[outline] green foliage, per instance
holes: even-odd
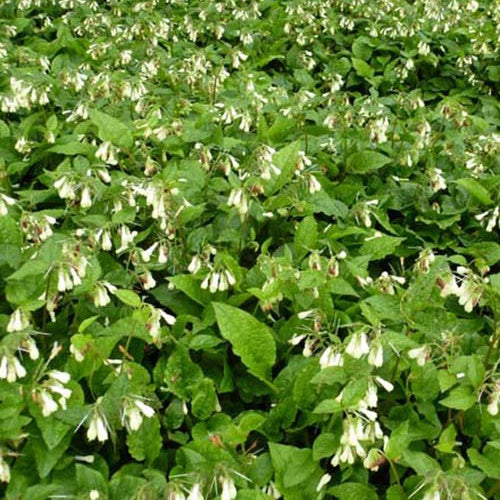
[[[59,498],[125,500],[371,500],[500,499],[500,296],[498,87],[497,6],[490,1],[368,0],[226,1],[185,0],[3,0],[0,9],[0,497],[7,500]]]

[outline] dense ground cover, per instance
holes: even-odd
[[[500,331],[498,101],[499,66],[496,51],[500,11],[494,1],[402,0],[189,1],[179,0],[3,0],[0,9],[0,497],[8,499],[42,500],[47,498],[177,500],[356,499],[419,500],[500,498]]]

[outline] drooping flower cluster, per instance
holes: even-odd
[[[67,406],[67,402],[72,394],[72,390],[67,387],[67,385],[71,378],[69,373],[57,370],[50,370],[47,374],[47,378],[40,384],[38,388],[33,390],[32,397],[34,401],[42,407],[42,416],[47,417],[60,409],[65,410]]]
[[[369,380],[367,391],[364,397],[358,401],[357,409],[346,410],[343,422],[343,432],[340,441],[340,445],[331,460],[331,464],[335,467],[342,463],[354,464],[356,457],[363,459],[367,459],[367,452],[365,447],[376,442],[384,438],[384,434],[380,425],[377,419],[377,413],[374,409],[378,403],[377,387],[376,383],[383,387],[386,391],[391,392],[393,389],[393,385],[380,377],[375,377],[373,381]],[[363,464],[369,469],[373,466],[371,458]],[[343,400],[343,390],[335,400],[341,404]]]

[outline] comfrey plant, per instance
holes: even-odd
[[[216,0],[4,0],[0,6],[0,457],[0,497],[9,500],[38,498],[200,500],[498,499],[500,493],[500,313],[498,153],[498,8],[488,0],[364,0],[340,1]]]

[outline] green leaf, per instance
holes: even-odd
[[[117,289],[114,294],[121,302],[132,307],[137,308],[141,306],[142,302],[140,298],[137,293],[131,290],[121,289]]]
[[[472,407],[477,402],[477,397],[470,387],[462,386],[462,385],[451,390],[449,395],[445,398],[439,401],[440,404],[449,408],[460,410],[466,410]]]
[[[217,397],[213,381],[209,378],[205,378],[198,384],[194,390],[194,396],[192,400],[192,409],[193,415],[201,420],[205,420],[210,417],[216,408],[217,402]]]
[[[500,461],[493,459],[482,454],[476,449],[471,448],[466,451],[472,464],[473,465],[481,470],[489,477],[495,479],[500,480]]]
[[[70,156],[73,155],[91,155],[95,151],[95,147],[91,145],[86,143],[82,143],[75,141],[71,141],[69,142],[60,144],[56,144],[48,149],[49,152]]]
[[[0,242],[3,244],[10,244],[20,246],[22,241],[21,232],[18,224],[15,219],[7,215],[2,215],[4,216],[0,216]]]
[[[389,157],[375,151],[366,150],[351,154],[347,159],[347,163],[346,167],[349,172],[356,173],[366,173],[378,170],[392,161]]]
[[[298,226],[295,235],[294,241],[295,251],[299,257],[300,260],[309,250],[315,249],[316,245],[318,233],[317,223],[314,217],[310,216],[303,219]]]
[[[378,497],[375,491],[369,486],[357,483],[352,482],[348,482],[333,487],[328,489],[328,493],[331,494],[340,500],[352,500],[356,499],[371,500],[378,500]]]
[[[288,182],[290,181],[295,170],[299,151],[302,149],[300,141],[296,141],[289,144],[279,151],[273,156],[273,161],[276,166],[280,168],[281,172],[275,180],[268,181],[269,189],[268,195],[274,194],[277,191]]]
[[[330,457],[334,455],[336,451],[339,444],[339,437],[332,433],[321,433],[315,440],[313,444],[312,450],[313,454],[313,459],[317,461],[323,458]]]
[[[190,298],[201,305],[205,305],[210,302],[211,294],[208,290],[201,289],[200,284],[201,284],[200,280],[191,275],[188,274],[184,275],[179,275],[167,278],[175,287],[175,288],[181,291]],[[167,289],[162,292],[166,295],[169,290]]]
[[[47,447],[39,435],[37,436],[33,435],[34,439],[30,440],[30,444],[33,450],[38,474],[43,478],[47,477],[51,471],[61,458],[64,453],[69,447],[73,434],[72,432],[68,432],[60,442],[56,446],[51,449]]]
[[[424,476],[431,472],[434,472],[440,470],[440,466],[438,462],[434,459],[428,455],[422,452],[409,450],[405,450],[402,456],[402,460],[408,464],[418,475]]]
[[[133,138],[131,133],[129,127],[117,119],[103,112],[95,110],[91,110],[89,114],[92,122],[97,126],[100,138],[104,141],[108,141],[117,146],[123,148],[128,149],[133,146]]]
[[[75,465],[76,471],[76,483],[79,494],[88,493],[93,490],[97,490],[103,498],[107,498],[108,490],[107,481],[99,471],[87,466],[78,463]]]
[[[187,348],[179,344],[169,357],[165,368],[164,379],[170,391],[185,400],[190,398],[193,387],[203,379],[203,373],[200,367],[191,360]]]
[[[463,178],[455,181],[459,186],[465,189],[468,193],[474,197],[480,202],[485,205],[489,205],[493,203],[493,201],[490,196],[488,190],[482,186],[479,182],[472,178]]]
[[[358,74],[359,75],[365,78],[370,78],[374,76],[374,70],[371,66],[361,59],[356,58],[352,58],[352,64],[354,68]]]
[[[130,431],[127,436],[127,444],[130,455],[137,461],[141,461],[145,460],[149,463],[153,462],[159,455],[163,445],[163,442],[160,430],[160,424],[158,418],[154,416],[153,417],[144,419],[139,429],[135,431]]]
[[[365,241],[359,250],[359,254],[365,256],[369,256],[371,260],[378,260],[382,259],[388,255],[393,254],[395,250],[406,238],[403,238],[385,235]]]
[[[231,343],[234,352],[240,357],[251,373],[264,380],[269,380],[271,369],[276,360],[276,347],[272,331],[265,325],[246,312],[232,306],[221,303],[213,303],[214,308],[217,321],[222,336]]]
[[[309,480],[315,473],[318,469],[318,464],[312,459],[312,451],[309,449],[301,449],[291,446],[274,443],[270,443],[269,446],[272,463],[275,470],[275,476],[278,487],[282,486],[284,489],[293,487]]]
[[[391,434],[389,440],[385,449],[387,456],[390,460],[398,459],[408,447],[411,441],[410,432],[409,433],[410,427],[409,421],[403,421]]]

